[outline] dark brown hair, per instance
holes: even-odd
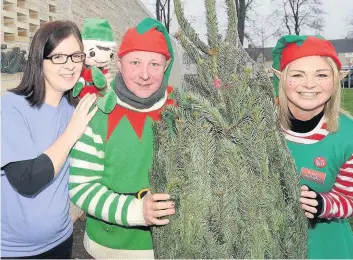
[[[54,21],[46,23],[42,26],[39,29],[35,34],[30,46],[29,54],[27,64],[21,81],[18,87],[10,90],[12,92],[16,94],[26,96],[26,100],[31,104],[29,105],[40,108],[45,99],[45,83],[43,69],[43,60],[59,45],[61,41],[73,35],[79,43],[82,52],[83,50],[83,46],[81,34],[76,24],[70,21]],[[73,105],[77,103],[75,99],[72,97],[71,90],[64,92],[64,97],[67,98],[68,102]]]

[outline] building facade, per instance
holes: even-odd
[[[271,69],[272,63],[272,47],[268,47],[262,48],[249,46],[249,47],[245,49],[253,60],[259,63],[264,63],[266,69]],[[347,54],[353,53],[353,39],[337,39],[335,40],[330,40],[330,41],[335,48],[338,54],[340,61],[342,64],[342,66],[348,66],[350,62],[351,61],[347,58]]]
[[[1,80],[1,86],[2,92],[9,88],[15,87],[20,81],[22,74],[21,72],[15,73],[22,70],[18,64],[20,60],[27,57],[29,46],[34,34],[43,23],[55,20],[73,20],[81,29],[85,18],[91,17],[107,19],[112,26],[115,36],[116,42],[119,44],[124,33],[127,29],[134,26],[143,18],[153,16],[139,0],[34,0],[2,0],[1,25],[1,46],[2,52],[1,63],[2,67]],[[180,64],[177,54],[171,75],[170,83],[175,86],[180,86]],[[109,68],[114,72],[116,71],[114,61]],[[14,47],[19,49],[13,49]]]

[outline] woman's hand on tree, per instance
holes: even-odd
[[[305,211],[305,216],[310,219],[313,219],[318,217],[322,213],[323,201],[323,200],[320,194],[311,189],[307,186],[303,185],[302,187],[301,185],[301,191],[300,198],[301,206]]]

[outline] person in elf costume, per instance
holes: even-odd
[[[84,20],[82,32],[82,36],[84,47],[84,53],[86,54],[85,65],[83,68],[80,79],[76,84],[73,90],[73,97],[79,96],[81,98],[88,93],[92,93],[104,95],[106,86],[109,86],[106,78],[109,78],[109,73],[107,67],[113,57],[116,46],[112,29],[107,20],[95,18],[88,18]]]
[[[276,46],[273,50],[273,69],[275,76],[275,91],[278,101],[280,122],[284,132],[288,147],[294,158],[300,176],[301,192],[300,202],[309,221],[308,240],[308,259],[327,258],[353,259],[353,234],[347,218],[353,215],[353,119],[340,111],[340,80],[346,76],[347,72],[341,71],[341,64],[337,54],[331,43],[320,36],[304,36],[288,35],[279,39]]]
[[[151,194],[148,190],[149,185],[148,172],[152,165],[153,153],[153,123],[160,119],[160,114],[164,107],[174,103],[171,97],[172,88],[167,85],[174,58],[171,42],[166,28],[158,21],[147,17],[135,27],[128,30],[123,38],[118,54],[117,64],[120,72],[111,84],[112,91],[106,93],[98,105],[100,109],[93,118],[84,134],[74,147],[71,154],[69,192],[72,202],[87,213],[86,233],[84,239],[84,246],[88,253],[95,258],[154,258],[153,251],[152,238],[149,225],[166,225],[170,220],[161,218],[175,213],[174,204],[169,198],[169,194]]]

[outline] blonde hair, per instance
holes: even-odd
[[[332,95],[329,99],[324,106],[324,118],[326,119],[327,129],[330,132],[336,132],[338,128],[338,118],[340,111],[341,95],[340,74],[336,64],[331,57],[323,57],[332,69],[334,80],[333,82],[334,86],[334,91]],[[280,122],[283,128],[288,129],[291,127],[290,122],[290,114],[288,104],[288,99],[284,91],[284,85],[286,81],[287,77],[288,69],[288,64],[282,72],[279,81],[279,118]]]

